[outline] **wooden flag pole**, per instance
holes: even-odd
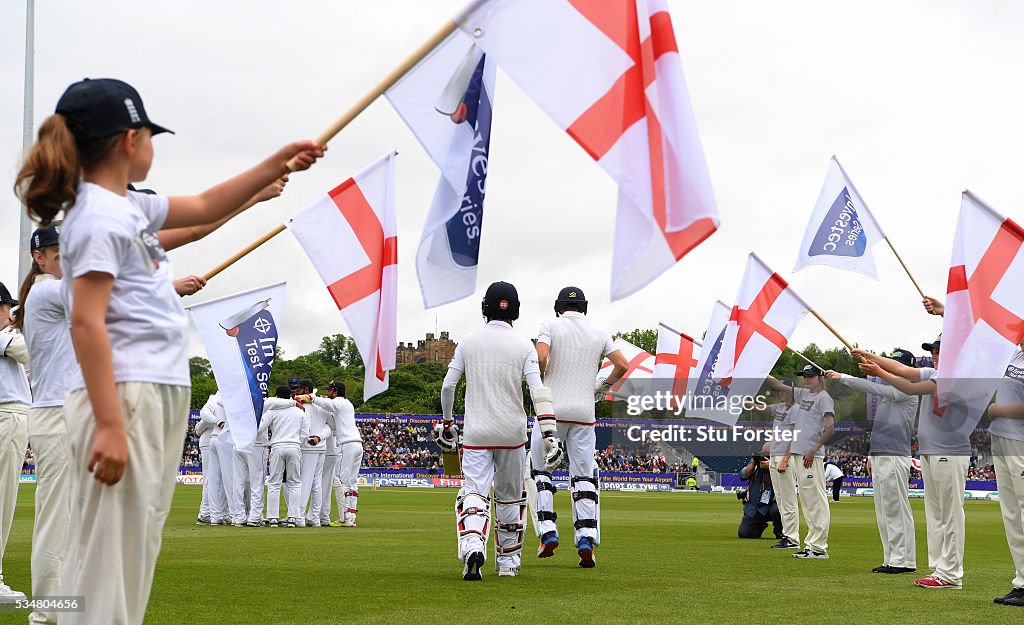
[[[925,300],[926,296],[904,261],[888,237],[884,237],[885,240],[910,279],[922,298]]]
[[[408,72],[458,28],[455,20],[449,20],[411,54],[390,72],[317,137],[315,141],[317,145],[325,145],[369,106],[374,101],[400,80]],[[284,224],[274,228],[207,273],[202,277],[207,281],[220,273],[237,261],[285,230]],[[288,168],[294,172],[294,159],[288,163]]]
[[[854,348],[852,344],[847,341],[843,336],[839,334],[837,330],[822,317],[817,311],[812,308],[808,307],[809,312],[815,316],[835,337],[841,341],[848,350],[852,352]]]
[[[799,351],[787,345],[787,349],[788,349],[809,364],[821,371],[823,372],[827,370],[825,369],[807,357]]]

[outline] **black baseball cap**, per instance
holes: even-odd
[[[77,143],[81,145],[131,129],[149,127],[154,135],[172,131],[149,120],[140,95],[132,86],[120,80],[106,78],[96,79],[87,78],[69,86],[59,100],[55,112],[65,117]]]
[[[32,252],[47,247],[59,245],[59,229],[55,226],[51,225],[46,227],[36,229],[32,235],[30,241],[30,251]]]
[[[346,391],[345,384],[337,380],[333,380],[327,385],[327,389],[335,392],[340,395],[344,395]]]
[[[307,378],[304,378],[299,381],[298,386],[300,388],[307,388],[311,389],[314,388],[314,384],[312,380]]]
[[[794,380],[790,378],[784,378],[780,380],[780,383],[791,388],[791,389],[795,387],[796,385]]]
[[[7,304],[13,307],[19,305],[19,301],[13,298],[10,293],[6,286],[2,283],[0,283],[0,304]]]
[[[922,343],[922,348],[930,353],[934,350],[940,350],[941,332],[937,339],[936,337],[935,342],[929,343]]]
[[[891,358],[907,366],[914,366],[916,359],[914,355],[908,351],[900,348],[898,348],[892,353]]]
[[[814,377],[822,375],[822,371],[818,367],[808,364],[797,374],[803,377]]]

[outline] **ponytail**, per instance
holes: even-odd
[[[94,140],[82,145],[77,144],[67,119],[64,115],[58,113],[48,117],[40,127],[37,140],[26,156],[15,182],[14,191],[25,205],[30,216],[39,222],[42,227],[50,225],[60,211],[73,206],[84,169],[90,169],[103,160],[119,142],[123,133]]]
[[[44,227],[50,224],[63,208],[71,206],[74,202],[81,173],[79,151],[64,115],[54,114],[47,118],[40,127],[37,140],[26,156],[15,182],[15,193],[25,205],[30,216],[36,219]]]
[[[27,300],[29,293],[36,278],[44,273],[36,262],[33,261],[26,277],[20,286],[19,295],[19,310],[12,323],[13,328],[23,333],[24,331],[24,322]]]

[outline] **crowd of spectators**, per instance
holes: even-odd
[[[407,425],[397,418],[382,418],[359,422],[359,427],[363,438],[364,454],[362,466],[386,468],[421,468],[429,470],[439,470],[441,466],[441,453],[431,441],[429,427],[425,425]],[[678,473],[692,473],[692,467],[688,464],[669,463],[664,455],[649,442],[632,448],[612,443],[594,453],[598,468],[603,471]],[[837,464],[848,477],[868,477],[869,438],[867,434],[855,434],[829,444],[826,448],[827,459]],[[995,480],[991,457],[991,440],[987,430],[978,430],[971,436],[972,452],[968,480]],[[198,469],[201,465],[201,456],[194,430],[196,419],[189,422],[182,454],[182,466]],[[34,458],[31,451],[27,450],[22,472],[29,475],[34,473]],[[911,478],[920,478],[920,472],[912,467]],[[916,458],[917,441],[915,436],[911,448]]]

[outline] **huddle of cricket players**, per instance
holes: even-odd
[[[202,457],[203,481],[202,503],[197,521],[198,525],[233,525],[239,527],[355,527],[358,508],[358,476],[363,454],[361,435],[356,424],[353,404],[345,397],[345,385],[333,380],[326,386],[326,396],[317,396],[312,380],[304,379],[277,388],[273,396],[266,398],[252,453],[238,449],[231,438],[229,425],[219,393],[212,394],[200,413],[200,419],[195,428]],[[337,504],[337,520],[331,520],[332,492]],[[285,517],[280,515],[282,486],[284,491]]]
[[[490,528],[492,496],[495,516],[495,567],[499,577],[514,577],[520,573],[528,498],[532,500],[533,524],[540,540],[538,558],[552,557],[560,541],[552,499],[556,490],[550,475],[568,455],[573,506],[574,541],[581,568],[595,567],[594,551],[600,542],[599,476],[595,466],[595,401],[628,370],[626,360],[613,346],[610,336],[586,320],[587,302],[581,289],[574,287],[563,288],[555,302],[556,319],[542,324],[535,348],[531,341],[515,333],[512,325],[519,317],[520,302],[515,287],[503,281],[490,284],[481,303],[486,326],[466,336],[455,351],[442,386],[443,421],[435,427],[435,441],[446,454],[461,452],[461,467],[465,482],[457,495],[455,513],[458,558],[463,564],[463,580],[481,580]],[[467,376],[462,437],[452,415],[456,387],[463,375]],[[529,458],[526,452],[528,418],[524,409],[522,381],[528,386],[536,415]],[[598,369],[604,356],[614,363],[612,374],[595,388]]]

